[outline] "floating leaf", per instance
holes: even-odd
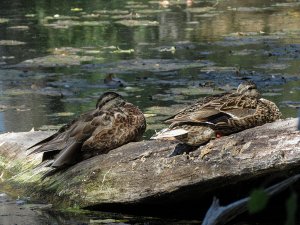
[[[27,26],[19,25],[21,26],[14,26],[8,27],[8,29],[21,30],[27,30],[30,28]]]
[[[19,41],[13,40],[0,40],[0,45],[13,46],[19,45],[23,45],[27,43]]]
[[[71,11],[76,12],[82,11],[84,9],[80,8],[71,8]]]
[[[262,210],[266,207],[269,197],[263,189],[256,189],[251,193],[249,202],[248,203],[248,209],[250,213],[256,213]]]
[[[72,116],[75,114],[72,112],[59,112],[57,113],[52,114],[49,116],[67,117]]]
[[[158,115],[154,113],[153,113],[144,113],[144,116],[147,118],[154,117]]]
[[[0,18],[0,24],[3,23],[5,23],[9,21],[8,19],[4,18]]]
[[[119,49],[113,51],[113,53],[127,53],[127,54],[135,52],[134,51],[134,49],[126,49],[128,50],[121,49],[117,48]]]
[[[168,48],[163,48],[158,51],[162,52],[170,52],[174,54],[176,50],[177,49],[173,46]]]
[[[159,24],[160,23],[156,21],[142,20],[119,20],[121,21],[116,21],[116,23],[131,27],[132,26],[158,26]]]

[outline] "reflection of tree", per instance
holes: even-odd
[[[164,12],[159,14],[159,41],[167,41],[165,42],[184,40],[185,34],[186,33],[182,31],[185,27],[186,23],[186,18],[184,13],[176,13]]]

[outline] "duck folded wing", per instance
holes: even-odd
[[[41,146],[30,153],[31,154],[38,153],[42,152],[61,151],[68,148],[69,145],[73,145],[75,143],[81,143],[81,145],[86,138],[95,130],[95,126],[92,125],[92,122],[91,117],[89,114],[85,114],[78,119],[74,120],[68,124],[59,129],[59,131],[54,134],[31,147],[30,148],[40,145],[42,145]]]
[[[77,162],[77,161],[80,156],[80,150],[82,145],[83,144],[75,141],[73,141],[67,145],[66,146],[63,150],[61,150],[59,154],[56,156],[54,161],[51,166],[55,168],[60,168],[71,165]]]
[[[242,96],[238,98],[230,98],[218,108],[219,111],[227,114],[233,118],[234,119],[241,119],[245,117],[252,116],[256,113],[258,105],[258,101],[257,98],[250,97],[244,96]]]
[[[61,140],[65,139],[67,134],[66,131],[74,125],[75,125],[81,120],[87,121],[91,120],[91,115],[92,111],[90,111],[88,112],[73,120],[67,124],[61,127],[57,132],[52,135],[33,145],[26,149],[28,150],[40,145],[43,145],[32,152],[30,154],[41,152],[44,152],[42,147],[44,146],[44,148],[47,152],[48,151],[46,147],[48,144],[53,143],[60,143]],[[61,150],[60,146],[59,149],[56,150]],[[49,148],[51,148],[50,145]]]
[[[257,103],[257,99],[243,96],[238,97],[232,94],[233,95],[228,95],[218,99],[213,99],[200,107],[196,110],[192,112],[188,113],[180,113],[176,115],[171,119],[167,120],[167,122],[176,123],[180,122],[184,123],[195,122],[193,123],[202,122],[209,122],[214,123],[227,120],[231,118],[238,119],[253,115],[256,111]]]
[[[182,116],[192,112],[194,112],[198,109],[201,109],[203,106],[204,105],[223,96],[224,95],[228,95],[228,93],[224,93],[226,94],[219,94],[211,96],[208,96],[197,101],[193,104],[181,110],[177,113],[176,114],[169,117],[165,119],[164,123],[172,123]]]
[[[188,114],[179,116],[172,119],[169,119],[168,122],[175,123],[182,122],[182,123],[186,122],[187,123],[194,122],[196,123],[201,122],[205,122],[210,121],[211,117],[222,116],[223,116],[224,113],[223,113],[218,110],[211,108],[213,109],[205,109],[205,108],[198,111]]]
[[[115,117],[114,115],[107,115],[106,120],[99,119],[94,121],[97,125],[97,127],[94,131],[84,143],[81,150],[83,151],[84,158],[88,158],[87,155],[91,154],[92,156],[94,151],[95,151],[99,154],[107,153],[110,150],[128,142],[131,141],[136,134],[132,132],[135,131],[134,124],[123,123],[128,119],[125,115],[119,117],[119,116]]]
[[[65,133],[55,134],[38,143],[42,144],[42,145],[33,151],[29,153],[29,155],[37,153],[47,152],[54,151],[60,151],[64,149],[68,143],[67,142],[67,138],[69,135],[68,133],[64,132]],[[31,148],[34,147],[33,145]],[[43,143],[44,142],[46,143]]]
[[[75,120],[71,122],[72,123],[67,124],[60,128],[57,132],[50,136],[37,143],[33,145],[26,149],[28,150],[40,145],[51,142],[52,140],[57,139],[62,139],[63,134],[65,134],[64,132],[75,122],[76,122]],[[29,154],[37,153],[39,152],[41,148],[39,148],[34,151]]]

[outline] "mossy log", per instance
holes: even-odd
[[[0,188],[10,192],[31,197],[32,199],[43,200],[58,206],[75,206],[83,208],[96,208],[100,210],[138,212],[142,210],[151,210],[151,213],[160,212],[164,213],[180,211],[206,210],[215,194],[222,200],[222,194],[227,200],[231,198],[230,191],[236,199],[237,194],[243,195],[251,189],[249,183],[274,174],[278,176],[288,173],[296,172],[300,162],[300,133],[297,129],[297,119],[287,119],[250,129],[228,136],[218,138],[190,153],[169,157],[177,143],[165,141],[146,141],[130,143],[111,151],[107,154],[100,155],[81,162],[63,171],[41,180],[41,176],[50,168],[37,165],[41,162],[42,154],[36,154],[28,155],[26,148],[48,136],[52,132],[37,131],[18,133],[7,133],[0,135],[0,168],[2,172],[0,183]],[[234,188],[243,186],[243,191],[236,192]]]

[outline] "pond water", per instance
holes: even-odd
[[[264,97],[276,102],[285,117],[295,117],[300,106],[300,2],[292,0],[246,0],[242,1],[230,0],[166,0],[160,1],[126,0],[54,1],[38,0],[28,1],[14,0],[2,0],[0,12],[0,132],[16,131],[28,131],[32,129],[56,129],[79,114],[94,107],[97,99],[104,92],[110,90],[117,91],[142,109],[147,118],[148,128],[145,134],[145,140],[163,126],[161,121],[194,99],[208,95],[233,90],[241,81],[249,79],[256,82]],[[110,74],[122,80],[122,86],[112,83],[105,83],[104,79]]]

